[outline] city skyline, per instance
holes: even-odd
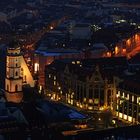
[[[38,139],[43,140],[55,140],[59,139],[66,140],[93,140],[116,140],[120,139],[125,140],[134,139],[136,140],[140,138],[139,128],[140,122],[140,18],[140,4],[139,0],[61,0],[1,0],[0,3],[0,139],[3,140],[34,140]]]

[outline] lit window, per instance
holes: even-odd
[[[86,102],[86,98],[84,98],[84,102]]]
[[[34,70],[35,72],[39,71],[39,65],[40,64],[36,63],[34,65]]]
[[[127,94],[127,100],[129,100],[129,94]]]
[[[140,106],[140,97],[137,97],[137,104],[139,104]]]
[[[54,85],[56,85],[56,81],[54,81]]]
[[[116,93],[116,97],[120,97],[120,92],[119,90],[117,95]]]
[[[119,117],[122,118],[123,114],[122,116],[122,113],[119,113]]]
[[[116,112],[116,116],[118,116],[118,114],[120,113]]]
[[[80,64],[80,61],[77,61],[77,64]]]
[[[72,95],[74,95],[74,92],[72,92]]]
[[[132,96],[132,102],[134,102],[134,96]]]
[[[127,115],[124,114],[124,119],[127,120]]]
[[[128,116],[128,121],[131,122],[132,122],[132,117],[130,116]]]
[[[89,103],[93,103],[93,100],[91,99],[89,99]]]
[[[75,61],[72,61],[72,64],[75,64]]]
[[[49,74],[49,78],[51,78],[51,74]]]
[[[122,98],[126,97],[125,96],[124,91],[123,94]]]

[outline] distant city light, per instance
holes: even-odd
[[[50,29],[53,30],[55,28],[52,26],[50,26]]]

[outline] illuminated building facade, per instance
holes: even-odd
[[[77,75],[76,70],[75,72],[70,71],[73,69],[74,70],[72,65],[70,66],[66,65],[64,68],[64,73],[62,74],[54,72],[56,71],[52,72],[46,73],[47,78],[46,82],[46,86],[49,87],[52,92],[51,93],[51,98],[57,100],[59,100],[60,99],[69,104],[80,107],[81,108],[92,110],[94,109],[97,110],[102,106],[104,105],[104,82],[97,68],[95,70],[93,74],[90,70],[90,76],[88,73],[89,71],[85,73],[81,73],[81,75]],[[77,71],[80,72],[78,69],[78,67],[77,66]]]
[[[139,84],[140,86],[140,81],[136,81],[133,79],[128,79],[130,80],[125,80],[119,84],[118,89],[117,87],[116,100],[116,116],[119,118],[131,123],[135,124],[139,124],[140,122],[140,95],[139,93],[140,89]]]
[[[115,101],[115,85],[113,77],[113,73],[120,68],[115,66],[114,70],[111,62],[110,67],[108,65],[102,64],[103,62],[104,64],[103,59],[98,59],[94,60],[90,59],[92,60],[83,60],[81,61],[77,60],[68,62],[56,61],[54,62],[50,65],[46,67],[46,71],[45,74],[46,78],[46,83],[45,83],[47,91],[47,95],[50,96],[51,99],[56,100],[62,100],[62,101],[75,106],[88,110],[102,110],[105,106],[111,108],[112,110],[114,106],[113,102]],[[112,62],[116,65],[115,61],[110,59],[111,58],[106,58],[111,60],[108,61]],[[91,66],[90,64],[95,64]],[[114,58],[117,59],[119,58]]]
[[[6,70],[5,87],[7,101],[14,102],[18,103],[22,101],[23,95],[22,91],[22,87],[24,84],[28,84],[32,87],[34,87],[34,81],[32,76],[29,70],[21,53],[19,44],[17,42],[13,41],[9,46],[7,50],[6,65]]]

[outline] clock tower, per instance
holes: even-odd
[[[13,41],[13,43],[12,41],[7,49],[6,66],[6,70],[5,87],[7,101],[12,102],[18,103],[21,102],[23,95],[22,91],[23,79],[23,69],[21,67],[21,61],[22,57],[20,49],[20,45],[15,41]]]

